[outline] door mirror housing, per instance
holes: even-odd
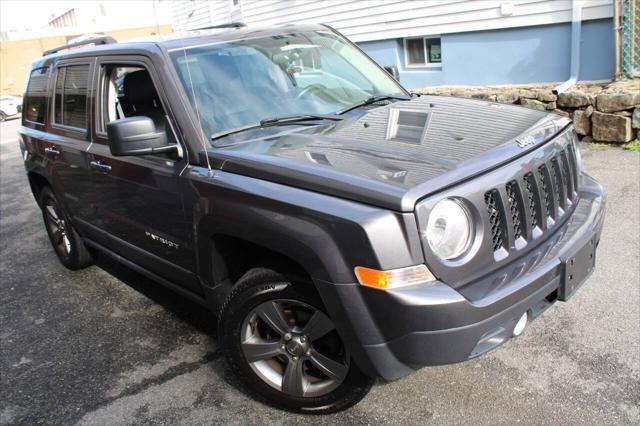
[[[166,140],[166,136],[165,132],[157,132],[152,118],[141,116],[134,116],[109,122],[107,125],[107,133],[111,154],[115,156],[134,156],[165,153],[176,151],[180,152],[180,146],[176,144],[167,145]]]

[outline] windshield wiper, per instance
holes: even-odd
[[[236,128],[213,134],[210,138],[213,141],[224,137],[251,129],[262,128],[281,125],[298,124],[305,124],[302,122],[322,120],[331,120],[338,121],[343,120],[346,118],[331,114],[323,115],[325,114],[295,114],[297,115],[292,115],[277,117],[263,119],[259,122],[250,124]]]
[[[381,101],[389,99],[402,100],[409,100],[412,98],[408,96],[388,95],[379,95],[375,96],[371,96],[357,103],[336,112],[336,115],[340,115],[357,108],[371,104]]]

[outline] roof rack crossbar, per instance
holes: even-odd
[[[213,29],[235,28],[245,27],[246,25],[245,23],[241,22],[231,22],[222,24],[214,25],[209,25],[202,27],[191,29],[191,31],[195,31]]]
[[[103,36],[105,37],[100,37],[81,41],[57,47],[52,49],[46,50],[42,55],[45,56],[53,54],[63,50],[81,46],[90,45],[95,45],[93,46],[111,44],[118,43],[115,39],[109,36]]]

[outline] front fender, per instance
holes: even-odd
[[[212,237],[216,235],[229,235],[271,250],[289,258],[303,267],[312,279],[338,283],[353,283],[355,278],[353,268],[359,266],[381,269],[392,269],[423,263],[423,257],[414,216],[410,214],[396,212],[302,189],[222,171],[215,171],[213,177],[208,176],[205,169],[197,167],[190,170],[192,187],[195,198],[192,203],[200,275],[205,286],[216,286],[216,279],[210,259],[213,248]]]

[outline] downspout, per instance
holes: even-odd
[[[613,81],[617,80],[621,78],[621,61],[620,55],[621,51],[620,46],[620,28],[621,30],[620,21],[620,4],[619,0],[614,0],[613,5],[614,15],[613,19],[614,35],[614,70]]]
[[[564,82],[553,89],[554,94],[558,94],[563,93],[576,83],[578,78],[580,57],[581,33],[582,1],[580,0],[573,0],[572,7],[571,45],[570,70],[570,74],[569,79]]]

